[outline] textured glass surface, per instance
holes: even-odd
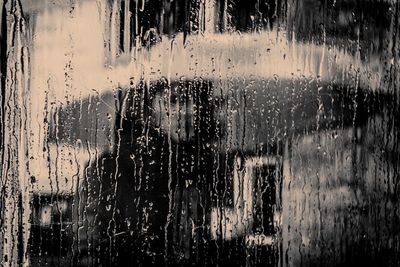
[[[1,0],[0,44],[1,102],[0,266],[400,266],[400,89],[399,85],[400,3],[392,0],[38,0]]]

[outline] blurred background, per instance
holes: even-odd
[[[1,255],[4,266],[299,266],[396,266],[400,265],[399,148],[399,26],[399,1],[367,0],[76,0],[10,0],[2,3],[1,36],[1,157]]]

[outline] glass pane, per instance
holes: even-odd
[[[302,0],[188,0],[88,0],[82,1],[10,0],[2,1],[0,46],[1,66],[1,208],[0,255],[5,266],[354,266],[362,265],[395,266],[400,265],[399,191],[400,149],[399,144],[399,5],[396,1]]]

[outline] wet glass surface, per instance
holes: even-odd
[[[1,210],[0,253],[3,266],[371,266],[398,266],[400,262],[399,172],[400,168],[399,119],[399,29],[400,7],[398,1],[308,0],[207,0],[201,1],[165,0],[9,0],[2,1],[0,46],[1,64]]]

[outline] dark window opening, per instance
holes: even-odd
[[[274,215],[276,208],[276,165],[264,165],[262,166],[258,166],[253,169],[254,187],[255,192],[254,197],[254,220],[253,229],[254,233],[259,234],[271,235],[275,233],[274,220]]]

